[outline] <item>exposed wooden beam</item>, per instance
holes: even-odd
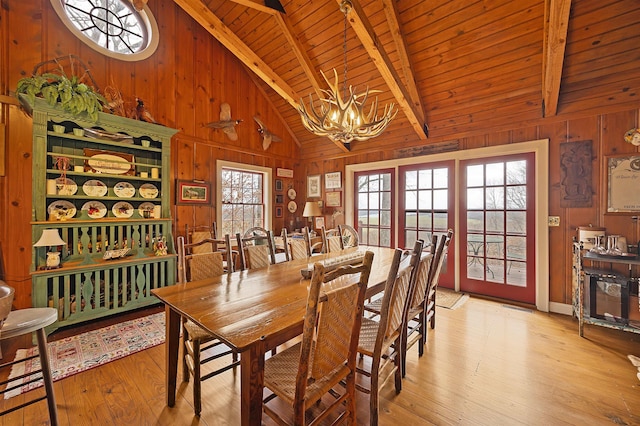
[[[276,10],[268,7],[264,5],[264,1],[260,0],[230,0],[233,2],[268,14],[276,16],[280,13]]]
[[[562,76],[564,56],[566,45],[569,20],[571,4],[571,0],[545,0],[545,20],[543,54],[543,77],[542,81],[543,99],[543,113],[544,117],[554,116],[557,114],[559,94]]]
[[[399,76],[393,67],[391,61],[379,41],[375,32],[358,1],[352,0],[352,8],[348,15],[348,19],[352,27],[396,99],[400,109],[402,109],[420,139],[426,139],[425,127],[423,111],[416,108],[411,101],[411,97],[402,83]],[[343,0],[336,0],[339,6]]]
[[[396,49],[400,59],[400,65],[402,73],[404,77],[405,84],[412,103],[417,111],[422,113],[421,117],[423,122],[425,115],[415,78],[414,69],[400,25],[400,20],[395,0],[383,0],[383,7],[391,33],[395,43]]]
[[[294,108],[297,108],[299,97],[287,83],[279,76],[260,58],[225,25],[201,0],[173,0],[178,5],[221,43],[253,72],[271,87]]]

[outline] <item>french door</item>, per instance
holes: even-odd
[[[460,166],[460,266],[460,290],[535,304],[535,163],[533,152],[506,156],[461,161]]]
[[[394,214],[394,195],[395,173],[393,169],[379,170],[355,173],[355,222],[360,244],[364,245],[386,247],[395,247],[393,220]]]
[[[455,217],[455,180],[454,161],[409,165],[399,167],[399,213],[398,217],[399,235],[399,247],[412,249],[417,239],[422,239],[427,243],[431,242],[433,234],[440,236],[446,234],[448,229],[454,229]],[[455,247],[451,243],[445,262],[442,267],[439,284],[444,287],[454,288]]]

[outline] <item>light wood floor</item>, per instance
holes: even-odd
[[[627,360],[627,354],[640,355],[640,335],[586,325],[585,338],[578,337],[576,320],[566,316],[536,312],[495,302],[472,298],[462,307],[454,311],[438,308],[436,330],[431,330],[425,355],[418,360],[415,346],[408,359],[408,373],[399,396],[395,394],[391,380],[381,392],[380,423],[384,425],[574,425],[640,425],[640,382],[637,369]],[[164,346],[162,345],[54,383],[61,425],[239,425],[239,372],[232,371],[204,382],[202,417],[193,417],[190,385],[181,385],[175,408],[165,408],[164,369]],[[1,425],[35,425],[48,423],[46,403],[39,403],[0,418]],[[358,424],[368,425],[368,397],[358,394]],[[12,359],[16,344],[3,342],[5,360]],[[0,407],[22,403],[24,395],[0,402]],[[38,389],[30,394],[42,395],[44,390]]]

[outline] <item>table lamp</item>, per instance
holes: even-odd
[[[66,245],[66,241],[62,240],[57,229],[44,229],[40,238],[33,246],[36,247],[49,247],[50,249],[47,253],[46,264],[46,269],[52,269],[60,267],[60,252],[51,250],[51,247],[54,247]]]
[[[304,208],[303,213],[303,217],[306,217],[311,218],[312,222],[314,216],[321,216],[322,214],[319,207],[318,203],[315,201],[307,201]],[[315,226],[312,227],[315,228]]]

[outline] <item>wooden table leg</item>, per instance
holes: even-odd
[[[263,339],[241,353],[241,424],[244,426],[261,426],[264,374],[264,365],[265,345]]]
[[[167,406],[172,407],[175,405],[177,374],[178,361],[179,337],[181,319],[179,314],[171,309],[168,305],[165,305],[166,337],[165,345],[166,349],[166,380],[167,402]]]

